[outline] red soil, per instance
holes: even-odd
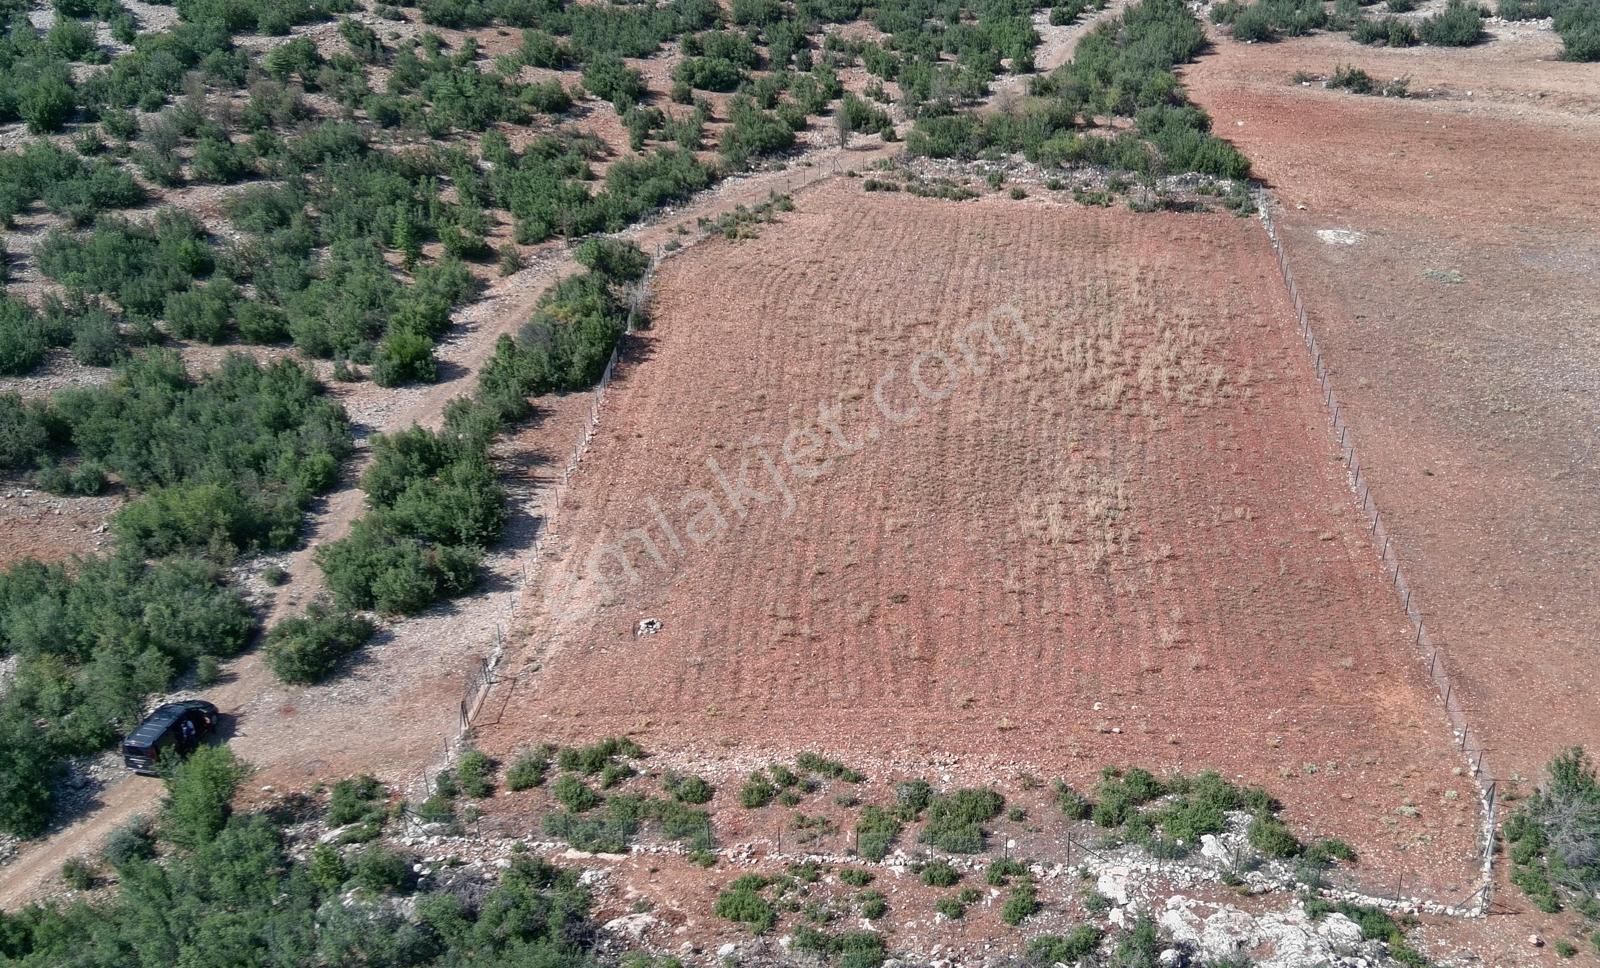
[[[1084,783],[1108,763],[1219,770],[1270,786],[1302,829],[1356,841],[1374,879],[1402,870],[1442,896],[1472,889],[1477,809],[1434,698],[1407,648],[1402,616],[1386,589],[1344,483],[1264,234],[1254,222],[1225,216],[1149,215],[993,199],[958,204],[876,196],[842,185],[803,195],[799,210],[751,242],[708,244],[666,264],[658,279],[654,329],[636,338],[564,511],[517,654],[502,669],[517,682],[491,696],[479,734],[487,750],[629,730],[653,751],[819,749],[881,761],[950,757],[953,772],[979,781],[1021,765]],[[948,396],[895,425],[874,407],[874,386],[897,411],[915,396],[907,372],[923,352],[944,351],[961,366],[960,332],[1007,302],[1023,314],[1032,344],[998,324],[1006,359],[979,358],[984,374],[963,368]],[[643,527],[656,543],[664,568],[631,539],[635,584],[610,560],[600,581],[587,565],[599,547]],[[822,442],[795,470],[825,469],[813,483],[781,470],[796,500],[792,514],[756,455],[782,462],[784,438],[794,451]],[[770,497],[737,514],[708,465],[709,459]],[[852,454],[818,425],[819,400],[828,405]],[[937,391],[943,371],[924,356],[920,374]],[[663,631],[636,639],[636,622],[659,617]],[[652,517],[662,507],[681,549]],[[1422,808],[1418,819],[1395,815],[1406,802]]]
[[[1486,734],[1497,775],[1536,777],[1553,751],[1576,742],[1600,747],[1593,641],[1600,619],[1593,536],[1600,532],[1600,467],[1592,460],[1600,355],[1594,306],[1600,303],[1600,168],[1600,119],[1592,66],[1554,62],[1537,35],[1465,52],[1368,52],[1325,37],[1260,51],[1229,44],[1190,70],[1186,82],[1279,193],[1288,251],[1340,393],[1349,400],[1353,429],[1385,515],[1400,531],[1412,581],[1469,697],[1469,719]],[[1285,83],[1290,67],[1336,55],[1383,77],[1409,70],[1413,86],[1453,91],[1451,99],[1398,101],[1354,97]],[[1362,233],[1355,245],[1328,244],[1316,234],[1331,227]]]

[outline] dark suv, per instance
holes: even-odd
[[[201,700],[186,700],[162,705],[147,716],[133,732],[127,736],[122,745],[125,765],[138,774],[153,776],[158,775],[158,761],[163,751],[170,749],[178,756],[187,756],[209,735],[215,731],[218,723],[218,710],[212,703]]]

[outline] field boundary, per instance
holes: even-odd
[[[1432,639],[1423,612],[1403,567],[1397,537],[1385,524],[1364,465],[1356,449],[1352,428],[1344,417],[1344,406],[1336,393],[1306,311],[1284,245],[1272,215],[1273,198],[1264,192],[1259,207],[1261,220],[1273,249],[1283,282],[1293,305],[1303,342],[1311,362],[1330,421],[1330,432],[1337,442],[1349,485],[1367,520],[1367,534],[1379,556],[1380,564],[1413,630],[1412,647],[1439,696],[1456,745],[1479,788],[1482,810],[1480,886],[1467,899],[1468,912],[1477,917],[1486,913],[1492,901],[1498,780],[1485,765],[1486,746],[1471,726],[1445,650]]]
[[[1259,212],[1295,313],[1299,328],[1345,468],[1348,482],[1366,518],[1368,534],[1384,572],[1412,628],[1412,646],[1439,697],[1466,768],[1479,786],[1482,815],[1479,886],[1455,904],[1406,896],[1404,879],[1395,882],[1393,896],[1369,889],[1345,892],[1350,896],[1449,913],[1482,916],[1491,907],[1498,782],[1486,765],[1484,743],[1471,726],[1444,649],[1435,643],[1401,561],[1398,541],[1383,519],[1364,467],[1309,319],[1282,240],[1272,216],[1270,195],[1262,192]],[[640,314],[648,304],[654,272],[667,253],[657,244],[644,275],[629,293],[629,311],[624,334],[614,347],[595,389],[585,423],[553,488],[536,531],[523,560],[523,587],[528,583],[547,539],[557,534],[556,518],[562,508],[568,487],[598,429],[605,400],[628,335],[636,332]],[[474,660],[465,672],[457,726],[445,740],[442,763],[434,770],[423,770],[423,788],[468,742],[478,714],[493,687],[506,681],[495,676],[505,652],[509,626],[496,625],[494,646],[488,656]],[[508,622],[514,622],[521,607],[520,598],[508,615]]]
[[[611,383],[627,337],[636,332],[640,315],[648,304],[653,276],[663,256],[662,246],[657,245],[641,278],[628,291],[629,308],[624,330],[615,343],[597,386],[589,392],[593,397],[584,425],[558,479],[550,490],[551,496],[524,556],[522,585],[525,589],[531,576],[531,562],[536,563],[548,537],[554,535],[554,522],[561,508],[564,494],[598,428],[606,393]],[[473,728],[473,722],[493,686],[500,682],[495,674],[504,655],[507,637],[521,607],[520,595],[509,610],[506,627],[496,623],[494,645],[489,654],[470,663],[463,682],[463,694],[459,704],[457,726],[444,741],[442,759],[431,775],[446,768],[465,744]],[[424,768],[421,785],[426,789],[430,784],[430,772]]]

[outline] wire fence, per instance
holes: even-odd
[[[1271,203],[1269,198],[1260,206],[1262,219],[1296,315],[1302,340],[1307,349],[1351,489],[1367,522],[1366,529],[1384,573],[1411,626],[1411,645],[1439,696],[1457,746],[1479,787],[1483,810],[1481,836],[1481,883],[1465,904],[1479,913],[1487,910],[1492,898],[1495,821],[1498,787],[1484,760],[1489,751],[1468,722],[1464,696],[1451,672],[1448,655],[1431,634],[1420,602],[1406,574],[1398,537],[1380,512],[1369,473],[1357,450],[1345,405],[1333,388],[1331,377],[1307,314],[1283,241],[1271,214]],[[1403,898],[1403,880],[1396,887],[1397,899]]]
[[[497,622],[494,631],[494,645],[487,656],[473,658],[463,676],[463,692],[459,702],[457,725],[444,740],[440,762],[431,769],[424,769],[421,781],[424,790],[430,789],[440,770],[445,769],[465,742],[491,689],[501,681],[495,674],[504,656],[509,633],[520,609],[521,593],[529,584],[546,543],[555,537],[554,526],[568,487],[598,428],[606,395],[629,336],[637,331],[639,320],[647,305],[654,274],[663,256],[663,249],[658,244],[640,281],[634,285],[628,296],[629,309],[623,335],[616,342],[596,387],[581,431],[561,472],[549,490],[549,497],[522,562],[522,582],[504,626]]]

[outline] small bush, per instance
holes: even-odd
[[[551,790],[553,796],[564,806],[573,813],[583,813],[599,805],[603,798],[586,785],[582,780],[571,774],[563,774],[553,784]]]
[[[860,903],[860,909],[862,917],[872,920],[880,919],[887,915],[889,908],[885,895],[878,891],[863,891],[859,897]]]
[[[1452,0],[1443,12],[1424,19],[1419,28],[1419,34],[1422,41],[1435,46],[1470,46],[1476,44],[1486,36],[1483,29],[1483,10],[1476,5],[1458,0]]]
[[[92,889],[97,881],[97,869],[89,860],[80,856],[75,856],[67,860],[62,866],[61,871],[62,879],[70,888],[80,891],[86,891]]]
[[[695,775],[671,776],[664,779],[664,786],[675,799],[687,804],[706,804],[714,797],[715,789],[709,782]]]
[[[339,781],[332,787],[326,821],[333,826],[342,826],[382,814],[381,798],[383,794],[383,785],[369,774]]]
[[[902,828],[902,822],[893,814],[879,807],[870,805],[864,808],[856,826],[856,851],[862,857],[872,861],[880,861],[888,855],[889,851]]]
[[[1259,813],[1251,820],[1247,836],[1250,845],[1267,857],[1283,859],[1299,855],[1303,849],[1300,843],[1285,825],[1267,813]]]
[[[108,840],[103,851],[104,860],[113,868],[119,870],[131,863],[150,859],[155,853],[155,828],[144,816],[136,816],[126,824],[118,828]]]
[[[741,805],[748,809],[758,809],[769,805],[777,797],[778,789],[772,782],[765,771],[758,770],[751,773],[742,787],[739,796]]]
[[[1362,19],[1357,21],[1351,32],[1352,38],[1360,43],[1380,46],[1407,47],[1417,44],[1420,40],[1415,25],[1410,22],[1397,17],[1385,17],[1376,19]]]
[[[541,749],[522,752],[506,772],[506,785],[511,791],[518,792],[542,785],[550,765],[550,758],[547,752]]]
[[[800,754],[796,760],[796,765],[802,770],[851,783],[865,782],[866,776],[839,761],[825,758],[813,753],[806,752]]]
[[[623,737],[609,737],[589,746],[562,748],[558,754],[558,765],[564,770],[581,773],[587,776],[601,774],[619,758],[643,758],[644,750],[631,740]]]
[[[1048,934],[1038,936],[1030,940],[1025,950],[1028,958],[1038,964],[1051,965],[1059,963],[1074,966],[1095,953],[1104,934],[1098,927],[1090,925],[1080,925],[1066,935]]]
[[[860,888],[872,883],[875,878],[871,872],[860,868],[846,868],[839,871],[839,879],[844,883],[850,886]]]
[[[985,880],[991,886],[1003,886],[1009,883],[1012,877],[1027,875],[1027,867],[1020,862],[1011,858],[997,858],[991,862],[986,871]]]
[[[921,841],[951,853],[977,853],[984,850],[986,835],[982,825],[998,816],[1004,806],[1004,799],[996,792],[986,789],[962,789],[935,796],[930,803],[928,823],[921,835]]]
[[[1042,907],[1037,898],[1037,891],[1032,883],[1020,883],[1013,887],[1002,906],[1001,919],[1008,925],[1016,926],[1039,911]]]
[[[1093,806],[1088,799],[1074,790],[1063,781],[1057,780],[1054,787],[1056,805],[1068,820],[1081,820],[1086,819],[1090,816]]]
[[[162,817],[162,833],[165,839],[182,847],[197,849],[212,841],[223,829],[231,812],[231,801],[239,785],[250,771],[226,746],[201,746],[185,760],[177,765],[167,780],[168,798]]]
[[[456,775],[462,792],[469,798],[479,799],[492,796],[494,788],[493,777],[496,764],[490,757],[476,749],[470,749],[463,753],[457,764]]]
[[[1327,87],[1334,89],[1344,89],[1356,94],[1371,94],[1375,89],[1375,85],[1370,75],[1363,70],[1347,65],[1338,65],[1327,83]]]
[[[753,934],[763,934],[771,930],[777,924],[777,910],[761,895],[770,882],[762,876],[752,874],[739,877],[720,893],[713,909],[718,916],[748,926]]]
[[[284,620],[268,632],[264,651],[268,665],[283,682],[295,684],[319,683],[329,677],[341,661],[358,650],[370,640],[375,631],[374,625],[360,616],[334,608],[322,602],[312,602],[304,616]]]
[[[919,815],[932,801],[934,794],[933,788],[926,780],[919,780],[904,781],[896,784],[894,790],[897,807],[911,817]]]
[[[1600,8],[1596,4],[1568,0],[1555,12],[1554,29],[1563,41],[1563,59],[1578,62],[1600,62]]]
[[[960,881],[962,874],[946,861],[938,860],[924,864],[920,876],[923,884],[935,887],[951,887]]]
[[[1094,822],[1101,827],[1118,827],[1127,822],[1137,811],[1137,807],[1164,794],[1163,784],[1147,771],[1139,768],[1133,768],[1124,773],[1110,770],[1102,779],[1097,788],[1092,815]]]
[[[370,846],[358,853],[353,866],[353,880],[361,888],[374,893],[394,892],[403,889],[409,882],[411,865],[406,857],[398,852],[377,846]]]

